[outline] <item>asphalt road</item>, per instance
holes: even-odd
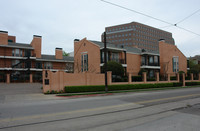
[[[149,92],[131,93],[116,94],[108,96],[104,96],[81,98],[72,99],[61,97],[56,97],[53,95],[46,96],[39,93],[30,94],[10,95],[4,94],[5,98],[3,100],[0,96],[0,130],[18,130],[23,131],[30,130],[67,130],[71,131],[86,130],[96,130],[100,131],[109,130],[148,130],[153,131],[160,130],[158,131],[171,130],[197,130],[200,128],[199,124],[200,120],[199,108],[200,98],[200,88],[196,87],[194,88],[182,89],[158,91]]]

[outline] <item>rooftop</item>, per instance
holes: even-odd
[[[152,54],[159,55],[159,51],[150,51],[146,50],[144,51],[146,52],[142,51],[142,49],[134,47],[124,46],[119,46],[115,44],[107,43],[107,48],[115,49],[118,50],[122,50],[126,51],[130,53],[139,54]],[[104,48],[104,43],[102,42],[97,41],[89,40],[91,42],[99,46],[101,47],[99,48]]]
[[[41,58],[37,58],[37,60],[46,61],[50,61],[63,62],[73,62],[74,61],[74,57],[67,56],[63,56],[63,59],[57,59],[56,60],[55,55],[49,55],[43,54],[42,53]]]

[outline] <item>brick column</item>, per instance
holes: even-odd
[[[185,86],[185,73],[183,73],[182,76],[183,82],[183,86]]]
[[[132,74],[130,72],[128,75],[128,83],[131,84],[132,80]]]
[[[143,72],[143,82],[146,83],[147,81],[147,73],[145,72]]]
[[[113,72],[109,71],[107,73],[107,84],[110,85],[112,84],[112,73]]]
[[[199,78],[198,78],[200,82],[200,72],[199,74]]]
[[[6,83],[9,84],[10,82],[10,74],[6,74],[7,80],[6,78]]]
[[[176,74],[177,77],[177,81],[180,82],[180,77],[179,73]]]
[[[189,74],[191,75],[191,80],[193,81],[194,80],[193,73]]]
[[[170,82],[170,74],[166,75],[168,76],[168,82]]]
[[[156,72],[156,81],[159,82],[159,72]]]
[[[31,73],[30,76],[30,83],[33,83],[33,78]]]

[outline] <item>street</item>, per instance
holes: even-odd
[[[1,93],[0,101],[0,130],[13,131],[23,131],[30,130],[28,131],[43,130],[61,130],[74,131],[83,130],[108,131],[112,130],[117,131],[137,131],[141,130],[156,131],[172,131],[176,130],[185,131],[192,130],[197,131],[200,127],[200,90],[199,86],[194,88],[188,88],[172,90],[154,91],[131,93],[125,93],[102,96],[78,98],[57,97],[54,95],[44,95],[40,93],[30,94],[29,95],[25,94],[14,95],[11,93],[8,95]]]

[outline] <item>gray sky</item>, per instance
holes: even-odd
[[[24,43],[30,43],[34,35],[42,35],[42,53],[47,54],[54,54],[55,48],[58,47],[62,48],[67,52],[73,52],[73,39],[81,39],[87,37],[87,39],[100,41],[102,32],[104,31],[105,27],[115,25],[127,23],[134,21],[142,23],[171,32],[175,41],[175,43],[182,52],[187,56],[192,56],[200,54],[200,36],[195,35],[175,27],[169,27],[161,28],[169,25],[149,18],[121,8],[110,5],[99,0],[1,0],[0,3],[1,7],[0,16],[0,30],[8,31],[9,35],[15,35],[17,42]],[[174,24],[191,14],[200,8],[200,0],[106,0],[126,7],[152,16],[169,22]],[[180,23],[179,26],[200,34],[200,11],[191,17]]]

